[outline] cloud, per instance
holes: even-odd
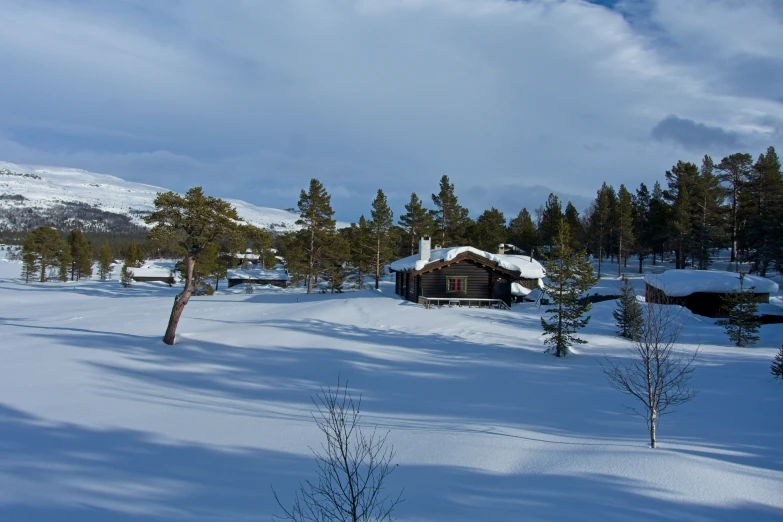
[[[178,189],[201,183],[210,193],[289,208],[312,176],[334,188],[337,217],[350,221],[369,211],[369,205],[380,186],[398,214],[413,190],[423,196],[435,191],[441,174],[449,175],[461,200],[476,216],[488,206],[500,207],[507,215],[542,204],[549,192],[590,199],[603,181],[634,186],[661,178],[664,171],[682,157],[683,147],[697,156],[737,152],[730,149],[740,144],[762,151],[781,137],[767,122],[783,119],[783,104],[774,92],[783,22],[777,18],[773,0],[738,6],[734,0],[695,0],[696,9],[677,0],[605,2],[610,8],[580,0],[509,2],[504,0],[286,0],[285,2],[189,2],[12,0],[0,3],[0,159],[27,163],[57,162]],[[544,195],[539,202],[520,204],[519,194]],[[737,30],[724,34],[736,10]]]
[[[669,115],[654,127],[651,132],[653,138],[660,141],[669,141],[680,145],[687,149],[695,151],[706,150],[716,147],[737,147],[741,145],[736,133],[728,132],[721,128],[708,126],[692,120],[680,118],[674,115]]]

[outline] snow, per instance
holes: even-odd
[[[263,280],[289,281],[290,277],[287,271],[279,269],[236,269],[227,271],[227,279],[240,279]]]
[[[494,262],[506,269],[520,272],[520,278],[533,279],[543,278],[546,272],[542,265],[530,256],[499,254],[493,254],[468,246],[461,246],[431,250],[429,259],[421,260],[419,253],[393,262],[390,266],[393,271],[421,270],[428,265],[433,263],[452,260],[459,255],[466,252],[470,252]]]
[[[0,194],[21,195],[26,199],[21,206],[45,208],[65,202],[82,202],[109,212],[128,215],[138,225],[145,225],[139,213],[150,213],[154,208],[154,200],[158,192],[168,192],[166,188],[126,181],[117,177],[69,168],[20,165],[0,161],[0,169],[12,172],[34,174],[39,178],[8,175],[0,175]],[[233,199],[225,199],[236,208],[238,215],[252,225],[262,228],[283,231],[300,229],[296,222],[299,218],[298,214],[283,210],[257,206],[244,201]],[[0,200],[0,206],[19,206],[19,203],[9,200]],[[337,227],[345,227],[349,224],[340,222]]]
[[[647,283],[654,287],[665,291],[668,296],[675,297],[683,297],[698,292],[724,293],[740,291],[741,287],[739,274],[734,272],[697,270],[668,270],[660,274],[649,274],[644,278]],[[773,293],[779,290],[778,284],[769,279],[751,275],[745,275],[743,286],[746,291],[752,288],[755,293]]]
[[[611,302],[596,303],[579,353],[560,360],[544,353],[539,319],[545,307],[523,304],[509,311],[459,307],[428,310],[393,296],[393,282],[383,281],[381,290],[306,296],[298,289],[192,297],[179,324],[178,345],[166,346],[160,341],[177,288],[145,282],[124,289],[116,280],[23,285],[18,279],[20,264],[3,261],[0,270],[0,520],[34,522],[75,520],[90,522],[269,520],[278,511],[270,486],[288,503],[298,482],[315,477],[315,465],[309,447],[318,448],[322,438],[312,419],[310,398],[322,386],[336,385],[338,374],[356,395],[362,394],[365,425],[389,433],[398,465],[388,484],[390,492],[406,487],[397,515],[399,522],[675,520],[702,521],[770,521],[783,519],[783,416],[783,383],[769,375],[769,365],[783,338],[783,325],[763,325],[759,343],[753,348],[734,348],[716,322],[676,307],[684,327],[680,348],[701,351],[694,377],[700,396],[661,420],[658,450],[647,448],[644,422],[624,410],[631,402],[608,386],[598,363],[605,357],[625,357],[626,344],[615,335]]]

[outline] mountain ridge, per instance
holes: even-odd
[[[168,192],[163,187],[128,181],[113,175],[96,173],[76,168],[30,165],[23,165],[0,161],[0,228],[13,232],[24,232],[43,223],[56,228],[65,228],[78,226],[103,232],[115,232],[118,227],[124,230],[130,227],[148,227],[142,219],[154,209],[154,200],[158,192]],[[276,232],[292,231],[301,228],[295,224],[300,215],[286,210],[257,206],[239,199],[225,198],[245,221],[257,227]]]

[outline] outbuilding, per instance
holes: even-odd
[[[266,284],[284,288],[287,287],[291,277],[285,269],[236,269],[227,271],[227,282],[229,288],[241,284],[249,283],[254,284]]]
[[[695,314],[711,317],[726,317],[726,298],[728,294],[744,291],[752,293],[756,302],[760,304],[769,303],[770,293],[778,292],[778,285],[774,281],[758,276],[744,275],[741,281],[740,273],[720,271],[694,270],[668,270],[660,274],[648,274],[645,278],[645,293],[647,302],[666,304],[676,304],[686,307]]]

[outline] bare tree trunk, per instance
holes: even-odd
[[[650,427],[650,444],[652,449],[656,449],[656,433],[657,415],[657,411],[653,409],[651,413],[649,429]]]
[[[175,301],[172,310],[169,321],[163,340],[164,344],[171,345],[175,344],[175,336],[178,323],[185,306],[190,298],[192,291],[193,274],[195,265],[195,258],[188,254],[185,259],[186,263],[186,278],[185,287],[183,291],[175,297]]]

